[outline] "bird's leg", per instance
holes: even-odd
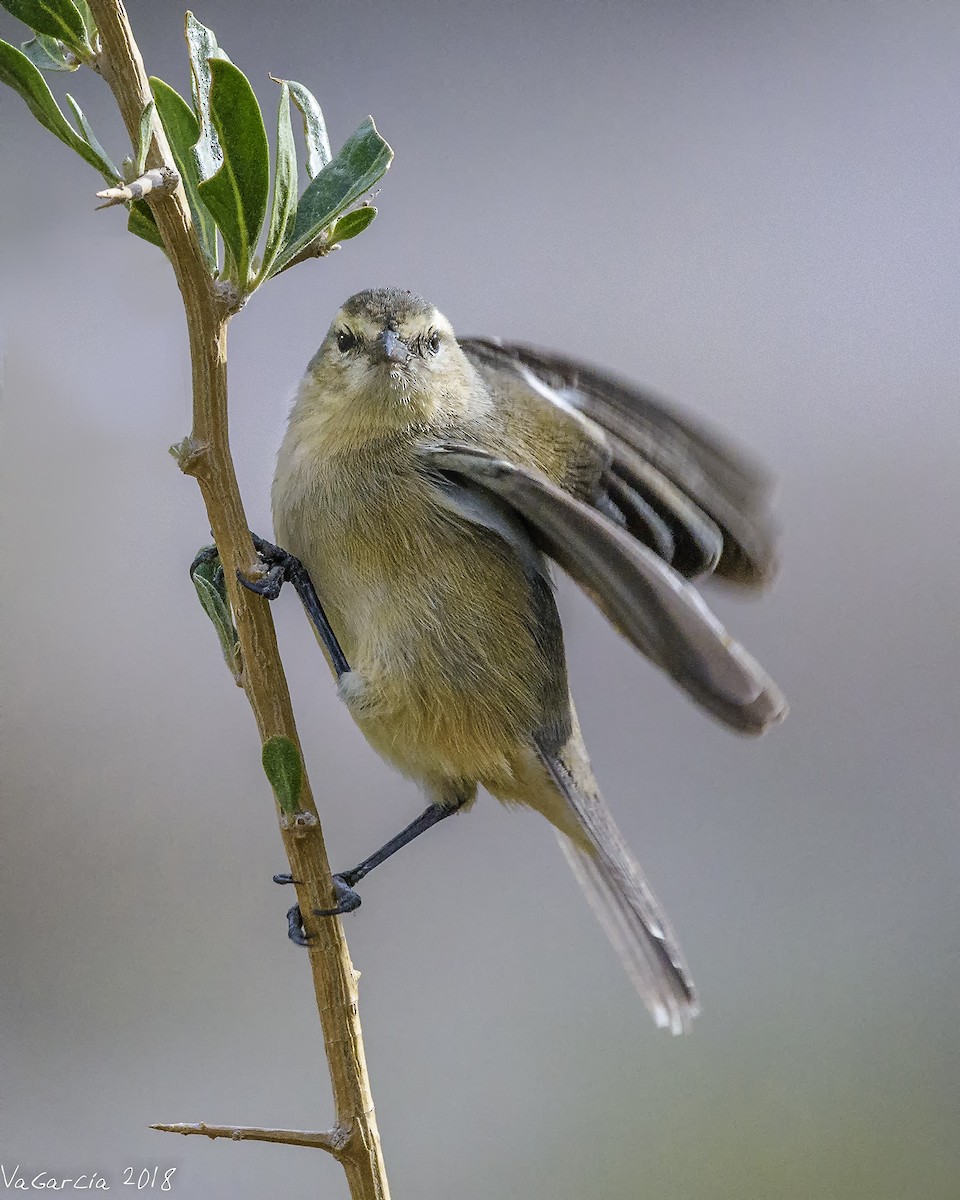
[[[301,562],[292,555],[255,534],[251,534],[257,553],[268,569],[261,579],[251,580],[238,570],[237,575],[239,582],[248,589],[270,600],[276,599],[284,583],[289,582],[293,585],[330,658],[338,679],[350,671],[349,664],[323,609],[308,573]]]
[[[412,822],[375,852],[350,870],[332,875],[336,904],[333,908],[312,910],[315,916],[338,916],[353,911],[361,905],[361,898],[355,890],[355,885],[375,868],[436,824],[452,815],[465,805],[470,797],[465,795],[450,803],[432,804]],[[295,905],[287,912],[288,928],[288,937],[298,945],[308,944],[304,931],[299,906]],[[274,882],[281,884],[293,883],[292,877],[288,874],[273,875]]]

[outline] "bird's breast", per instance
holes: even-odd
[[[523,606],[523,575],[491,538],[450,512],[409,454],[378,455],[370,452],[349,458],[293,462],[283,486],[274,488],[274,515],[278,541],[304,562],[348,658],[398,659],[401,667],[410,668],[416,659],[448,643],[485,642],[482,632],[472,639],[470,630],[491,625],[484,615],[494,589],[501,605]]]
[[[527,579],[514,553],[493,532],[472,525],[447,509],[427,478],[417,471],[410,460],[368,460],[362,464],[328,464],[309,472],[298,489],[275,488],[275,519],[278,541],[304,562],[346,656],[361,683],[362,710],[354,714],[381,751],[396,760],[402,753],[444,755],[473,767],[502,758],[504,745],[524,738],[537,723],[543,666]]]

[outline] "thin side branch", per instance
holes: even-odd
[[[329,243],[326,239],[326,234],[322,233],[287,262],[275,273],[278,275],[303,262],[312,258],[323,257],[341,248],[339,243]]]
[[[237,585],[237,573],[252,574],[259,566],[249,532],[229,447],[227,413],[226,327],[231,307],[210,275],[194,229],[182,184],[166,195],[154,192],[147,196],[182,294],[190,344],[193,393],[193,428],[186,445],[199,451],[186,456],[185,468],[197,478],[220,557],[240,645],[243,684],[263,742],[276,735],[300,745],[268,602]],[[334,904],[331,875],[319,819],[280,829],[310,940],[309,958],[334,1098],[337,1126],[352,1133],[340,1156],[353,1200],[390,1200],[367,1069],[358,1010],[357,979],[339,920],[310,917],[313,910]],[[103,39],[99,67],[116,98],[133,146],[139,145],[141,115],[151,98],[147,74],[121,0],[88,0]],[[173,158],[160,122],[154,121],[144,164],[147,171],[173,165]],[[316,818],[317,812],[305,773],[299,807]]]
[[[197,1123],[153,1124],[150,1128],[160,1131],[184,1135],[202,1135],[211,1139],[226,1138],[237,1141],[246,1140],[286,1144],[323,1149],[340,1160],[351,1136],[350,1131],[339,1127],[327,1132],[317,1132],[238,1126],[225,1126],[211,1125],[201,1122]]]
[[[105,189],[96,193],[97,198],[104,200],[104,204],[98,206],[98,210],[127,202],[143,199],[152,192],[159,193],[173,192],[180,183],[180,176],[176,170],[168,166],[163,166],[146,172],[131,182],[118,186]]]

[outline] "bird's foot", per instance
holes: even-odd
[[[254,546],[261,560],[267,569],[261,577],[253,580],[238,570],[237,575],[238,581],[247,589],[270,600],[277,599],[284,583],[291,581],[298,570],[303,571],[302,564],[296,558],[280,548],[255,534],[251,533]]]
[[[339,916],[356,910],[361,904],[361,897],[354,889],[353,885],[356,881],[351,871],[341,874],[334,874],[332,878],[334,894],[336,901],[335,906],[329,909],[312,909],[314,916]]]
[[[316,916],[339,916],[353,911],[360,907],[362,900],[353,885],[357,882],[353,871],[333,875],[332,880],[336,905],[328,909],[315,909],[311,912]],[[309,947],[312,938],[305,932],[300,904],[295,904],[286,913],[288,938],[298,946]],[[273,875],[273,881],[278,884],[291,884],[295,882],[289,873],[281,873]]]
[[[252,579],[237,569],[237,579],[243,587],[271,601],[278,597],[284,583],[289,582],[294,586],[303,606],[328,654],[338,679],[350,671],[349,664],[323,609],[308,573],[298,558],[251,532],[252,541],[259,557],[266,569],[262,576]]]

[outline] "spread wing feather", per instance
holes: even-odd
[[[689,578],[713,572],[717,578],[745,587],[761,587],[775,574],[774,529],[766,508],[771,481],[765,472],[704,425],[672,411],[666,404],[634,386],[577,361],[521,345],[489,339],[465,339],[460,345],[477,366],[486,370],[522,370],[541,395],[552,393],[554,401],[574,408],[604,430],[613,453],[613,471],[617,478],[636,492],[670,528],[675,547],[671,565]]]
[[[731,638],[694,589],[675,570],[610,517],[555,485],[541,473],[501,459],[475,446],[446,443],[422,447],[425,466],[446,477],[458,477],[489,492],[506,504],[528,524],[540,546],[586,591],[608,618],[635,646],[716,717],[743,733],[760,733],[786,714],[786,704],[780,691],[755,660]]]
[[[609,498],[618,517],[618,523],[623,524],[633,536],[652,549],[666,562],[673,563],[676,553],[676,541],[673,531],[652,505],[613,471],[607,471],[603,477],[604,491]]]

